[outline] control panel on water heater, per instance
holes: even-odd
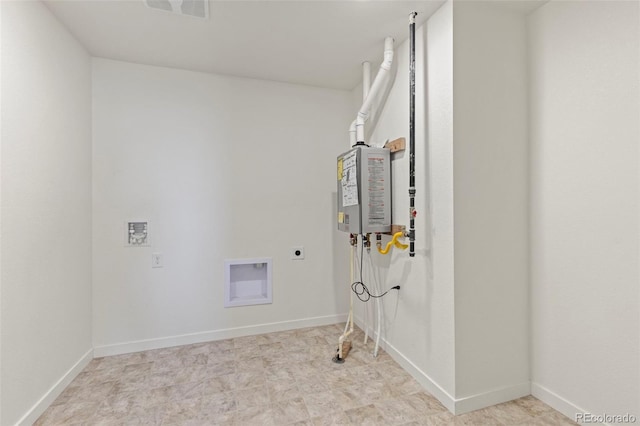
[[[355,234],[362,234],[378,232],[389,232],[391,228],[391,186],[390,149],[369,147],[363,145],[355,147],[337,157],[337,222],[339,230]]]

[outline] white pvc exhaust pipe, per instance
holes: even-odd
[[[371,84],[371,66],[370,62],[366,61],[362,63],[363,69],[363,101],[364,103],[368,95]]]
[[[355,123],[356,133],[356,143],[360,143],[364,144],[364,124],[368,119],[372,105],[380,91],[385,89],[393,60],[394,53],[393,48],[394,41],[392,37],[386,37],[385,42],[384,59],[381,65],[373,83],[370,88],[357,115]]]
[[[354,120],[351,124],[349,129],[350,139],[350,146],[352,146],[356,145],[357,141],[356,140],[356,121]]]
[[[365,102],[369,93],[371,85],[371,66],[370,62],[366,61],[362,63],[363,69],[363,103]],[[350,135],[350,145],[352,146],[357,143],[356,132],[356,121],[354,120],[351,124],[349,129]]]

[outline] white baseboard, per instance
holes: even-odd
[[[531,383],[527,381],[522,383],[491,390],[478,394],[466,397],[456,399],[455,406],[456,406],[454,415],[462,414],[494,405],[520,398],[531,394]]]
[[[80,358],[35,404],[15,425],[32,425],[44,412],[51,404],[64,390],[73,380],[89,363],[93,358],[93,349],[91,349]]]
[[[380,342],[380,347],[384,350],[402,367],[431,394],[437,399],[451,412],[455,414],[455,398],[452,396],[437,383],[392,345],[387,342],[382,336]],[[354,321],[360,328],[364,330],[364,324],[361,319],[354,315]],[[375,331],[369,329],[369,334],[374,341],[376,337]]]
[[[345,314],[334,315],[271,323],[209,331],[173,336],[135,341],[94,347],[94,356],[99,357],[115,355],[169,347],[199,343],[239,337],[260,334],[333,324],[346,321],[347,315]]]
[[[531,394],[538,399],[545,403],[574,421],[575,421],[577,413],[589,413],[589,411],[579,407],[552,391],[535,382],[532,382],[531,387]],[[608,424],[606,423],[594,423],[592,424]]]
[[[392,345],[383,338],[380,338],[380,346],[430,393],[437,399],[452,413],[456,415],[462,414],[522,397],[531,394],[531,389],[530,382],[526,382],[498,389],[492,390],[479,394],[457,399],[450,394]],[[354,322],[363,329],[363,320],[354,316]],[[370,330],[369,334],[375,339],[375,331]]]

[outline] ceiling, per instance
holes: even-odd
[[[404,1],[307,1],[238,1],[209,0],[209,19],[204,19],[178,15],[147,7],[142,0],[83,0],[79,1],[45,0],[47,6],[93,56],[152,65],[349,90],[355,87],[361,79],[361,63],[369,59],[376,67],[382,58],[384,37],[391,36],[399,43],[408,38],[408,16],[411,11],[418,11],[417,24],[421,24],[445,2],[440,0]]]

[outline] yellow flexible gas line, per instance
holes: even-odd
[[[393,235],[393,236],[392,240],[388,242],[384,250],[379,247],[378,248],[379,253],[384,255],[388,253],[392,245],[394,245],[398,248],[403,250],[409,247],[408,246],[408,245],[402,243],[397,239],[404,236],[404,232],[398,232]]]

